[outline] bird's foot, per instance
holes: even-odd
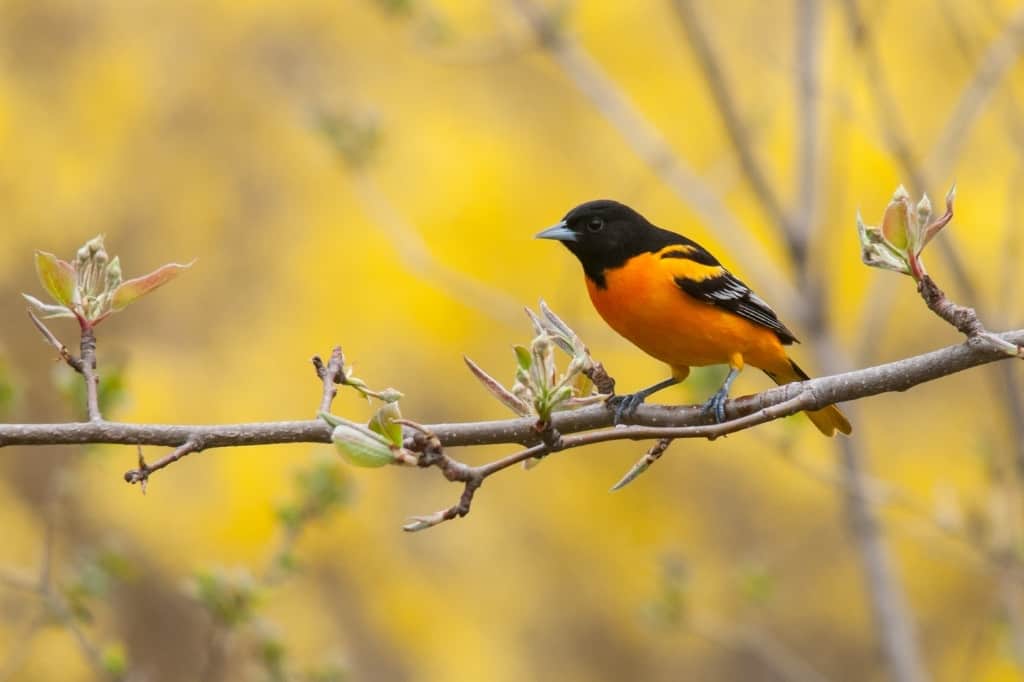
[[[723,387],[711,396],[702,406],[702,410],[705,414],[709,413],[714,414],[717,424],[726,421],[725,414],[725,404],[728,399],[728,389]]]
[[[618,425],[623,423],[625,419],[631,417],[636,410],[644,401],[648,394],[643,391],[639,391],[634,393],[613,396],[607,400],[607,405],[614,408],[613,424]]]

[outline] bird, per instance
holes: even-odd
[[[757,367],[779,385],[810,378],[789,356],[785,347],[799,341],[780,320],[772,308],[719,262],[708,250],[686,236],[655,226],[629,205],[605,199],[585,202],[570,210],[561,221],[537,234],[535,238],[559,241],[581,262],[589,297],[598,313],[612,329],[652,357],[669,365],[671,377],[634,393],[613,397],[614,423],[619,424],[653,393],[684,381],[693,366],[728,364],[729,370],[720,388],[702,406],[720,423],[725,421],[725,405],[732,383],[747,364]],[[837,431],[850,435],[852,426],[836,405],[805,413],[823,435],[832,436]]]

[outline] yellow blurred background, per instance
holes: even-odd
[[[191,272],[98,328],[101,377],[120,369],[125,391],[106,416],[132,422],[207,423],[311,418],[320,399],[309,357],[340,343],[364,381],[403,390],[402,412],[421,423],[508,417],[464,369],[463,353],[505,380],[515,371],[510,346],[532,336],[521,307],[543,299],[580,333],[625,391],[662,379],[665,370],[609,331],[589,305],[575,258],[533,235],[585,199],[613,197],[704,244],[779,310],[800,338],[810,335],[792,293],[798,285],[777,227],[747,180],[672,0],[557,2],[421,0],[0,0],[0,378],[15,389],[0,419],[14,423],[76,419],[49,351],[25,317],[20,292],[41,295],[32,266],[33,248],[68,256],[98,232],[132,277],[168,261],[199,260]],[[327,447],[285,446],[201,452],[155,475],[145,496],[121,479],[137,458],[132,447],[7,448],[0,453],[0,571],[34,575],[53,529],[52,578],[66,595],[98,569],[105,579],[86,591],[91,616],[72,629],[21,590],[0,588],[0,679],[261,680],[891,680],[845,504],[839,450],[798,417],[712,442],[681,441],[649,472],[618,494],[607,491],[647,447],[629,441],[558,454],[531,471],[512,469],[486,482],[467,517],[412,536],[399,530],[406,517],[452,505],[460,491],[432,471],[346,468]],[[993,330],[1021,326],[1018,203],[1024,183],[1024,74],[1017,61],[1023,9],[1012,0],[695,2],[691,3],[718,57],[754,155],[787,209],[806,204],[800,190],[800,34],[810,7],[820,76],[810,264],[827,304],[829,337],[843,366],[865,366],[956,343],[960,337],[920,303],[910,279],[861,265],[854,216],[875,224],[898,183],[940,198],[956,180],[959,212],[946,233],[974,288],[965,290],[937,247],[928,252],[930,271],[955,299],[981,310]],[[854,431],[899,586],[905,591],[922,661],[935,680],[1015,680],[1024,678],[1024,572],[1017,468],[1024,437],[1008,404],[1021,369],[987,367],[858,403]],[[300,568],[278,584],[259,587],[249,620],[226,628],[194,594],[197,573],[241,583],[263,574],[283,531],[274,510],[294,496],[293,476],[327,456],[352,498],[305,529],[293,553]],[[741,229],[742,239],[681,196],[669,172],[681,160]],[[711,369],[658,397],[669,402],[701,402],[723,373]],[[553,42],[539,42],[523,7],[553,12]],[[333,411],[355,420],[372,414],[365,400],[343,391]],[[675,161],[644,162],[642,145],[652,130]],[[512,451],[507,445],[454,453],[475,464]],[[812,374],[824,371],[812,342],[793,353]],[[771,382],[747,372],[733,394],[763,391]],[[633,108],[617,120],[601,102],[610,93]],[[270,639],[284,652],[280,668],[268,663]],[[75,329],[58,321],[52,327],[69,344]],[[117,556],[118,570],[102,569],[104,551]]]

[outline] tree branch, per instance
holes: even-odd
[[[96,339],[94,330],[91,326],[83,324],[81,332],[80,351],[81,349],[80,371],[84,379],[86,387],[86,401],[88,417],[91,422],[97,422],[102,421],[98,397],[98,387],[99,379],[96,369]]]
[[[42,335],[47,342],[56,349],[61,359],[74,370],[79,373],[83,373],[83,368],[82,361],[78,358],[71,354],[67,347],[53,333],[30,309],[27,312],[33,324]]]
[[[335,346],[326,366],[320,356],[314,356],[312,360],[315,370],[323,385],[323,393],[318,414],[322,412],[329,412],[332,403],[337,394],[337,385],[345,382],[344,368],[344,356],[340,346]]]
[[[991,345],[996,349],[1012,357],[1024,357],[1024,346],[1011,343],[988,331],[980,320],[976,311],[972,308],[959,305],[950,300],[929,275],[923,274],[918,282],[918,292],[932,311],[941,318],[953,326],[970,340],[975,339],[983,340]]]
[[[192,453],[201,451],[203,448],[201,439],[194,436],[179,446],[172,452],[151,465],[146,463],[139,448],[139,468],[127,471],[124,475],[125,481],[132,484],[139,483],[142,487],[143,492],[145,492],[146,484],[151,473],[167,466]]]
[[[109,421],[47,424],[0,424],[0,447],[19,445],[121,444],[178,447],[193,439],[201,441],[204,450],[226,447],[299,443],[330,443],[331,428],[320,419],[211,425],[136,424]],[[813,397],[787,414],[806,409],[819,409],[833,403],[855,400],[887,392],[900,391],[980,365],[1009,357],[980,340],[970,341],[920,355],[872,367],[780,386],[757,394],[727,401],[726,418],[731,421],[777,405],[806,392]],[[535,418],[476,422],[444,423],[426,426],[446,447],[515,443],[529,445],[539,442]],[[648,428],[640,438],[681,437],[717,437],[728,424],[708,424],[708,415],[697,406],[640,405],[633,418],[634,425]],[[611,426],[612,414],[605,406],[596,405],[552,415],[554,427],[561,433],[571,433]],[[1024,343],[1024,328],[994,335],[1014,345]],[[672,429],[702,425],[699,434],[678,435]],[[629,439],[637,432],[634,427],[621,427],[614,430]],[[787,416],[773,413],[772,418]]]
[[[975,366],[1010,357],[979,338],[932,352],[873,367],[781,386],[756,394],[727,402],[725,423],[708,423],[708,416],[700,407],[643,405],[636,412],[632,425],[611,428],[612,412],[603,404],[552,414],[552,427],[560,434],[573,434],[544,442],[534,418],[435,424],[408,430],[406,439],[420,467],[438,467],[449,481],[465,483],[465,494],[456,506],[417,521],[434,521],[422,527],[467,514],[474,494],[484,479],[513,465],[553,452],[606,441],[691,438],[716,438],[801,411],[821,409],[827,405],[910,388]],[[130,424],[99,420],[79,423],[49,424],[0,424],[0,448],[18,445],[65,445],[94,443],[169,446],[176,450],[150,466],[140,460],[140,466],[124,474],[127,482],[145,482],[152,473],[194,452],[213,448],[292,443],[329,443],[332,428],[322,420],[291,421],[214,425]],[[472,468],[447,456],[442,449],[448,447],[509,443],[526,445],[526,449]],[[1003,341],[1014,344],[1024,343],[1024,329],[996,335]]]

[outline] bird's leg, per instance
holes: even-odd
[[[682,379],[675,377],[671,377],[665,380],[634,393],[614,396],[608,400],[608,404],[615,407],[615,411],[613,423],[617,425],[621,423],[623,419],[632,415],[640,404],[644,402],[647,397],[661,390],[679,383]]]
[[[729,391],[733,382],[740,372],[742,368],[730,365],[730,369],[721,387],[703,404],[702,408],[705,413],[714,413],[717,423],[721,423],[725,421],[725,412],[724,405],[728,398]]]

